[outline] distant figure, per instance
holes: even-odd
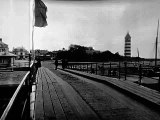
[[[39,59],[37,62],[37,68],[41,67],[41,61]]]
[[[62,69],[65,69],[65,64],[66,64],[64,59],[62,59]]]
[[[102,75],[104,75],[105,69],[103,66],[98,66],[99,70],[100,70]]]
[[[58,64],[58,60],[56,58],[55,63],[55,70],[57,70]]]
[[[66,58],[65,63],[65,68],[67,68],[68,64],[68,60]]]
[[[91,73],[94,74],[95,72],[94,68],[91,68]]]

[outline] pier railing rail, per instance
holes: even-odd
[[[149,77],[151,78],[156,76],[160,83],[160,69],[158,74],[158,71],[156,74],[154,71],[153,72],[154,66],[150,64],[145,64],[141,62],[134,62],[126,61],[128,62],[120,61],[118,62],[68,62],[66,67],[69,69],[71,69],[85,72],[89,73],[94,74],[105,76],[113,77],[121,79],[127,80],[127,77],[131,77],[132,76],[136,77],[137,81],[140,82],[143,77]],[[158,66],[159,68],[160,68],[160,66]]]
[[[35,76],[36,75],[34,75],[36,71],[35,64],[33,63],[29,65],[30,72],[29,70],[23,78],[13,95],[4,111],[0,119],[1,120],[12,120],[10,119],[19,120],[28,120],[30,116],[30,95],[32,87],[32,83]]]

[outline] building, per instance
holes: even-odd
[[[129,33],[129,31],[125,37],[125,41],[124,52],[124,56],[127,57],[131,57],[131,37]]]
[[[93,47],[85,47],[85,50],[87,54],[89,54],[93,55],[95,52],[96,54],[99,53],[101,52],[98,50],[94,50]]]
[[[16,47],[18,48],[13,48],[12,53],[18,56],[15,58],[19,60],[24,60],[28,58],[29,58],[29,52],[23,47]]]
[[[100,53],[100,51],[98,50],[94,50],[93,47],[88,47],[77,45],[73,45],[72,43],[69,47],[70,50],[76,50],[82,48],[84,50],[85,50],[86,53],[92,55],[95,53]]]
[[[9,52],[9,50],[8,45],[2,42],[2,38],[0,38],[0,67],[9,67],[13,66],[15,57],[17,56]]]

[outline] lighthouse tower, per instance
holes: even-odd
[[[129,33],[129,31],[125,37],[125,41],[124,52],[124,56],[127,57],[131,57],[131,37]]]

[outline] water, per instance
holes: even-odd
[[[27,72],[28,71],[14,71],[12,72],[0,72],[0,85],[8,85],[19,84]]]

